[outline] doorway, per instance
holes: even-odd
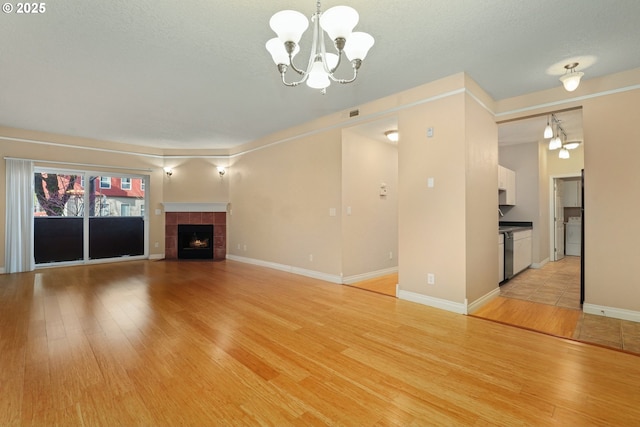
[[[355,125],[342,130],[342,220],[341,224],[342,244],[342,277],[345,284],[395,297],[398,271],[398,141],[388,138],[385,134],[398,129],[398,119],[394,114],[387,117]]]
[[[508,221],[533,221],[536,234],[534,238],[532,268],[525,270],[501,287],[501,299],[510,299],[519,305],[517,309],[506,305],[494,308],[506,316],[509,312],[521,314],[533,322],[537,318],[540,310],[547,310],[544,316],[546,323],[566,326],[567,330],[576,329],[577,318],[582,316],[581,303],[582,256],[581,249],[582,236],[580,232],[582,215],[580,185],[584,159],[581,109],[577,108],[512,120],[499,124],[499,162],[516,171],[517,193],[515,205],[503,210]],[[553,138],[542,137],[547,124],[553,129]],[[549,142],[560,136],[560,148]],[[505,317],[500,321],[516,324],[514,319],[510,320]],[[569,240],[566,231],[571,231]],[[565,148],[561,155],[561,148]]]

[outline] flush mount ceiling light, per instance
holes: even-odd
[[[397,130],[392,130],[385,132],[385,136],[392,142],[398,142],[399,138],[399,134]]]
[[[306,17],[300,12],[289,10],[283,10],[273,15],[269,23],[272,30],[279,36],[269,40],[266,46],[281,75],[282,81],[286,86],[294,87],[306,82],[309,87],[322,90],[323,95],[332,81],[343,84],[352,83],[357,77],[358,71],[369,50],[374,45],[374,38],[366,32],[352,32],[359,20],[359,16],[356,10],[347,6],[335,6],[322,13],[320,1],[317,1],[316,11],[311,18],[313,29],[313,37],[310,56],[306,69],[301,69],[294,65],[293,60],[300,49],[298,44],[309,23]],[[334,75],[342,60],[343,53],[351,63],[353,71],[352,77],[345,79],[339,78]],[[325,31],[333,42],[337,54],[327,53],[324,38]],[[300,81],[288,82],[285,75],[290,68],[300,76]]]
[[[584,74],[583,72],[576,71],[576,67],[580,64],[578,62],[574,62],[566,65],[563,67],[566,69],[566,73],[559,78],[563,85],[566,90],[570,92],[576,90],[580,83],[580,81]]]

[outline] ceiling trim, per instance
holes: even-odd
[[[415,106],[424,104],[462,93],[468,94],[481,106],[493,115],[496,119],[500,117],[571,103],[634,90],[640,89],[640,84],[619,88],[571,98],[535,105],[498,113],[494,112],[486,105],[471,91],[466,88],[457,89],[400,106],[359,117],[348,122],[349,125],[398,112]],[[103,152],[137,156],[164,160],[169,159],[230,159],[306,136],[312,135],[332,129],[345,127],[347,123],[341,122],[330,126],[298,134],[234,154],[224,155],[159,155],[130,151],[91,147],[47,141],[0,136],[0,140],[28,143]]]
[[[518,109],[503,112],[495,114],[496,118],[500,117],[539,109],[543,108],[552,107],[573,102],[582,101],[599,97],[635,90],[640,89],[640,83],[635,85],[627,86],[620,88],[608,90],[566,99],[525,107]]]

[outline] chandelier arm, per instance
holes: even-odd
[[[338,79],[333,76],[333,74],[329,74],[330,79],[335,82],[342,84],[346,84],[351,83],[355,81],[357,77],[358,71],[355,67],[354,70],[353,77],[350,79]]]
[[[285,86],[292,87],[298,86],[306,81],[308,77],[308,74],[305,74],[301,80],[293,82],[287,82],[286,79],[286,72],[288,68],[286,64],[278,64],[278,69],[281,75],[282,82]]]
[[[291,68],[292,69],[298,74],[303,76],[306,74],[305,71],[301,70],[295,66],[294,62],[293,64],[293,59],[291,55],[289,55],[289,64]]]

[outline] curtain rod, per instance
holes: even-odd
[[[95,164],[83,163],[78,163],[58,161],[43,160],[35,159],[31,159],[11,157],[4,157],[5,160],[23,160],[35,162],[40,163],[44,163],[55,164],[76,166],[95,167],[112,169],[129,170],[139,171],[152,172],[154,169],[147,169],[131,167],[114,166],[106,165]]]

